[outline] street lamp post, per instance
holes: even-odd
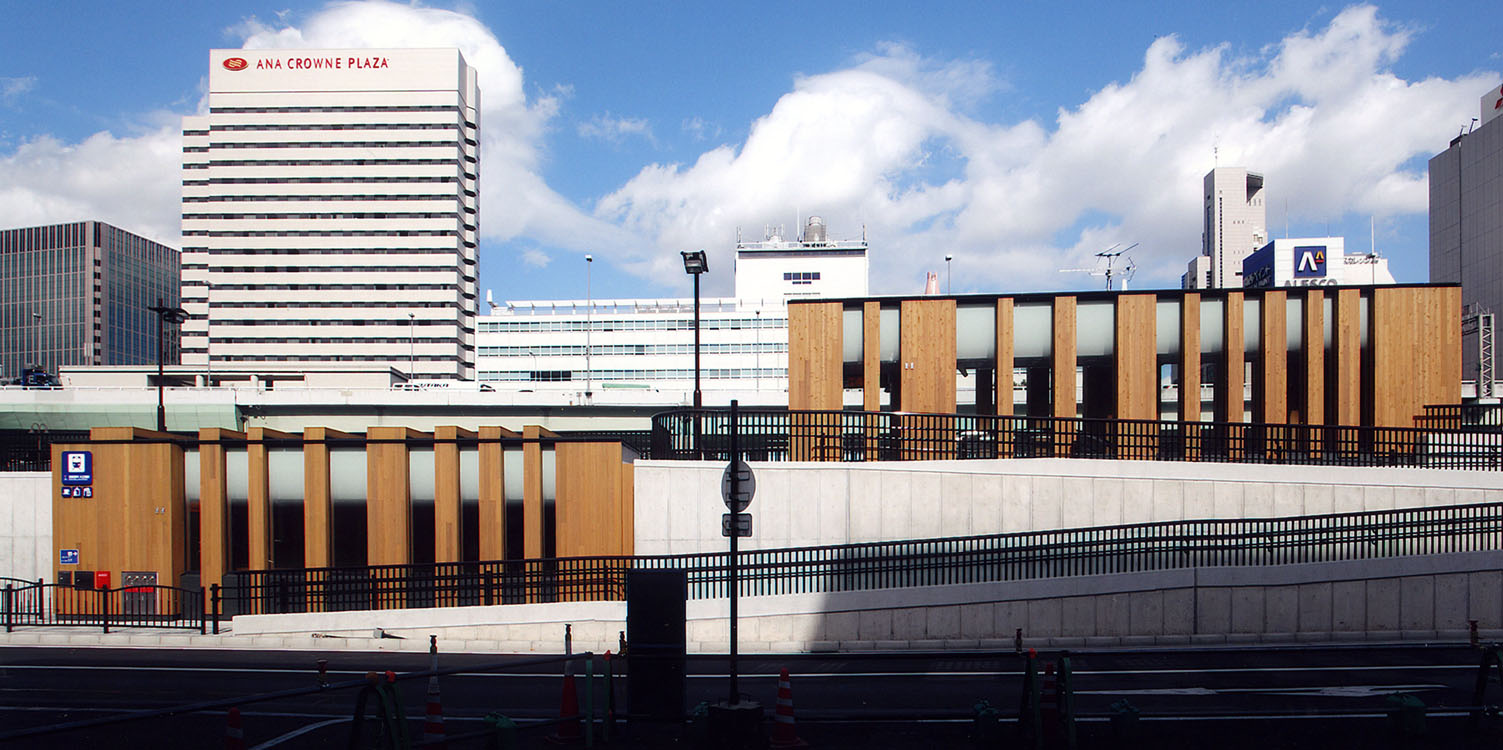
[[[410,382],[414,379],[415,363],[415,313],[409,312],[409,350],[410,348],[409,362],[408,381]]]
[[[591,272],[593,261],[592,255],[587,254],[585,258],[587,265],[587,314],[586,337],[586,353],[585,351],[587,384],[585,395],[589,397],[592,391],[591,347],[592,325],[592,314],[593,308],[591,286]]]
[[[156,313],[158,317],[157,348],[157,363],[158,367],[157,378],[158,401],[157,418],[157,431],[166,432],[166,423],[164,399],[164,386],[165,382],[164,369],[164,332],[165,324],[169,322],[180,325],[189,318],[188,313],[180,307],[165,307],[162,297],[157,297],[157,304],[148,308],[152,312]]]
[[[33,357],[32,369],[45,369],[42,365],[42,353],[41,355],[42,343],[41,326],[43,315],[38,312],[32,312],[32,318],[34,322],[35,346]],[[25,382],[27,368],[23,362],[22,372],[23,374],[23,384],[30,384]]]
[[[946,254],[945,258],[947,274],[946,289],[946,294],[953,294],[952,283],[951,263],[953,259],[953,254]]]
[[[694,379],[693,406],[695,410],[695,451],[699,454],[701,425],[699,411],[702,407],[700,334],[700,288],[699,277],[708,271],[707,253],[703,249],[692,251],[681,251],[685,270],[693,279],[694,297]]]

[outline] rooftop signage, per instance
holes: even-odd
[[[1481,99],[1481,123],[1485,124],[1503,113],[1503,86],[1493,86]]]
[[[259,70],[361,70],[386,69],[390,67],[389,57],[381,56],[342,56],[334,55],[312,56],[291,54],[257,58],[252,62],[243,57],[228,57],[221,64],[228,71]]]

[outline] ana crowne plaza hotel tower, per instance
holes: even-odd
[[[366,49],[358,50],[215,50],[210,52],[209,115],[184,117],[182,304],[192,317],[183,327],[183,364],[230,368],[298,366],[313,362],[389,366],[420,378],[474,378],[480,109],[476,73],[456,49]]]

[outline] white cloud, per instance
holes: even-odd
[[[34,89],[37,81],[36,76],[12,77],[6,77],[0,76],[0,101],[7,103],[25,93]]]
[[[536,248],[532,248],[522,252],[520,257],[522,262],[527,265],[534,268],[546,268],[551,262],[551,257],[544,252]]]
[[[681,124],[681,130],[688,135],[695,141],[702,141],[718,138],[722,131],[720,127],[712,124],[699,117],[695,116],[683,120]]]
[[[691,164],[651,164],[585,212],[552,190],[542,176],[546,138],[572,88],[532,86],[492,31],[468,14],[378,1],[334,3],[309,16],[247,21],[235,28],[247,47],[457,46],[481,73],[483,116],[482,234],[489,241],[523,240],[510,262],[539,264],[557,250],[587,250],[650,278],[679,278],[677,249],[705,246],[721,257],[711,267],[728,268],[728,245],[735,232],[820,212],[836,237],[856,237],[864,226],[873,243],[873,291],[915,291],[948,252],[956,255],[957,289],[1060,288],[1059,267],[1090,265],[1092,253],[1116,242],[1135,243],[1141,286],[1172,284],[1200,243],[1200,182],[1218,148],[1222,165],[1247,165],[1268,175],[1270,219],[1280,219],[1286,198],[1296,220],[1338,219],[1348,211],[1386,218],[1424,213],[1427,199],[1424,159],[1444,146],[1497,73],[1406,81],[1392,71],[1413,32],[1382,19],[1372,6],[1349,7],[1322,27],[1295,32],[1249,57],[1232,57],[1225,46],[1189,50],[1173,36],[1152,42],[1131,78],[1111,83],[1047,121],[994,122],[977,115],[977,103],[1009,94],[986,60],[933,60],[908,47],[884,44],[842,70],[799,77],[770,111],[750,124],[744,141],[707,149]],[[0,155],[0,224],[15,226],[95,217],[171,243],[178,241],[180,142],[174,114],[154,113],[137,132],[97,134],[77,143],[35,137]],[[578,128],[585,138],[653,137],[648,121],[605,114]],[[694,139],[718,143],[720,127],[691,116],[679,128]],[[24,95],[32,79],[0,79],[0,96]],[[712,293],[728,292],[729,273],[709,279]],[[585,170],[588,164],[561,164],[557,169]]]
[[[176,245],[180,234],[179,195],[181,144],[179,128],[168,125],[137,136],[117,137],[104,131],[72,145],[48,136],[22,142],[13,153],[0,157],[0,226],[15,227],[98,219],[161,242]]]
[[[580,123],[577,127],[577,133],[583,138],[601,140],[612,143],[620,143],[625,137],[632,136],[645,138],[650,144],[656,142],[648,121],[642,118],[614,117],[608,112],[602,115],[597,115],[588,122]]]
[[[867,228],[873,243],[873,291],[914,291],[947,252],[963,259],[968,289],[1059,288],[1059,267],[1089,265],[1093,253],[1116,242],[1135,242],[1140,283],[1171,286],[1199,246],[1201,181],[1218,146],[1221,165],[1245,165],[1267,174],[1270,195],[1287,197],[1296,218],[1339,218],[1345,211],[1389,215],[1424,212],[1427,205],[1426,174],[1413,160],[1442,148],[1490,78],[1402,80],[1388,68],[1402,53],[1410,34],[1363,5],[1339,12],[1324,29],[1297,31],[1251,59],[1230,59],[1224,47],[1188,51],[1174,36],[1154,41],[1131,80],[1106,85],[1078,106],[1060,111],[1054,122],[987,123],[974,119],[966,102],[1003,89],[983,63],[928,61],[907,48],[888,45],[846,70],[802,78],[756,123],[743,144],[710,149],[691,165],[653,164],[597,204],[596,215],[655,239],[661,248],[700,246],[725,249],[736,226],[758,226],[801,211],[822,213],[838,237]],[[661,252],[642,273],[667,273],[674,259]],[[951,167],[937,178],[927,172],[937,162]]]

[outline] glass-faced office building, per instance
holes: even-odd
[[[153,364],[157,358],[157,318],[148,308],[161,299],[166,305],[177,306],[180,292],[180,254],[177,250],[100,221],[88,221],[34,227],[0,230],[0,378],[13,379],[33,364],[55,375],[63,365]],[[178,363],[178,337],[174,326],[164,332],[165,363]]]

